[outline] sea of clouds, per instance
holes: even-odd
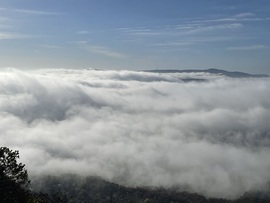
[[[28,72],[23,72],[13,69],[7,69],[0,72],[0,144],[20,151],[20,161],[24,162],[30,176],[35,175],[73,173],[84,175],[96,175],[115,182],[131,186],[150,186],[179,187],[208,196],[215,197],[235,198],[247,191],[258,190],[269,184],[270,176],[270,78],[233,79],[206,73],[153,73],[129,71],[122,71],[50,69]],[[195,78],[203,81],[182,82],[186,78]]]

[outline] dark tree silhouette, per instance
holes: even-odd
[[[1,147],[0,150],[0,177],[2,178],[6,178],[13,182],[22,186],[25,186],[29,184],[28,175],[27,170],[23,167],[25,167],[25,165],[21,163],[17,163],[17,159],[19,158],[19,151],[15,150],[15,151],[8,149],[10,148],[5,147]]]
[[[29,192],[25,189],[29,184],[28,175],[26,170],[24,167],[25,165],[21,163],[17,163],[17,159],[19,158],[19,152],[15,150],[15,151],[8,149],[10,148],[4,147],[0,147],[0,193],[1,201],[8,203],[22,203],[27,202],[29,196]]]

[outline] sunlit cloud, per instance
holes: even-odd
[[[270,179],[269,145],[270,147],[269,132],[270,107],[269,94],[270,82],[268,78],[232,79],[223,76],[201,72],[179,73],[153,73],[129,71],[109,71],[88,69],[82,70],[51,70],[36,71],[28,74],[15,70],[9,70],[0,73],[0,106],[1,132],[0,136],[2,145],[20,150],[21,160],[25,163],[30,175],[72,173],[83,175],[96,175],[109,180],[126,185],[142,186],[183,187],[189,191],[203,194],[208,196],[232,198],[238,197],[247,191],[251,191],[265,186]],[[205,82],[183,82],[183,78],[204,78]]]

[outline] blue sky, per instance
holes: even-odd
[[[243,71],[251,73],[270,73],[270,0],[158,0],[58,0],[0,0],[0,67],[31,68],[81,68],[85,67],[111,69],[129,69],[133,70],[152,69],[193,69],[214,68]]]

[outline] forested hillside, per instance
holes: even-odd
[[[66,174],[61,176],[47,176],[34,181],[33,184],[34,188],[39,192],[48,194],[51,199],[57,199],[62,202],[76,203],[91,202],[109,203],[113,202],[118,203],[172,203],[223,203],[258,203],[256,202],[266,203],[270,201],[270,196],[267,196],[267,192],[249,193],[245,194],[237,200],[230,200],[215,198],[207,198],[199,194],[184,192],[180,192],[175,189],[155,188],[126,187],[106,181],[98,177],[83,177],[75,175]]]
[[[10,203],[86,203],[90,202],[97,203],[170,203],[227,203],[265,203],[270,202],[269,188],[263,191],[254,192],[245,194],[237,200],[230,200],[214,198],[207,198],[199,194],[194,193],[182,192],[178,189],[152,188],[128,187],[109,182],[98,177],[86,177],[77,175],[69,174],[58,176],[51,176],[35,177],[30,185],[28,174],[24,164],[16,162],[19,157],[19,152],[11,150],[6,147],[0,147],[0,194],[1,202]]]

